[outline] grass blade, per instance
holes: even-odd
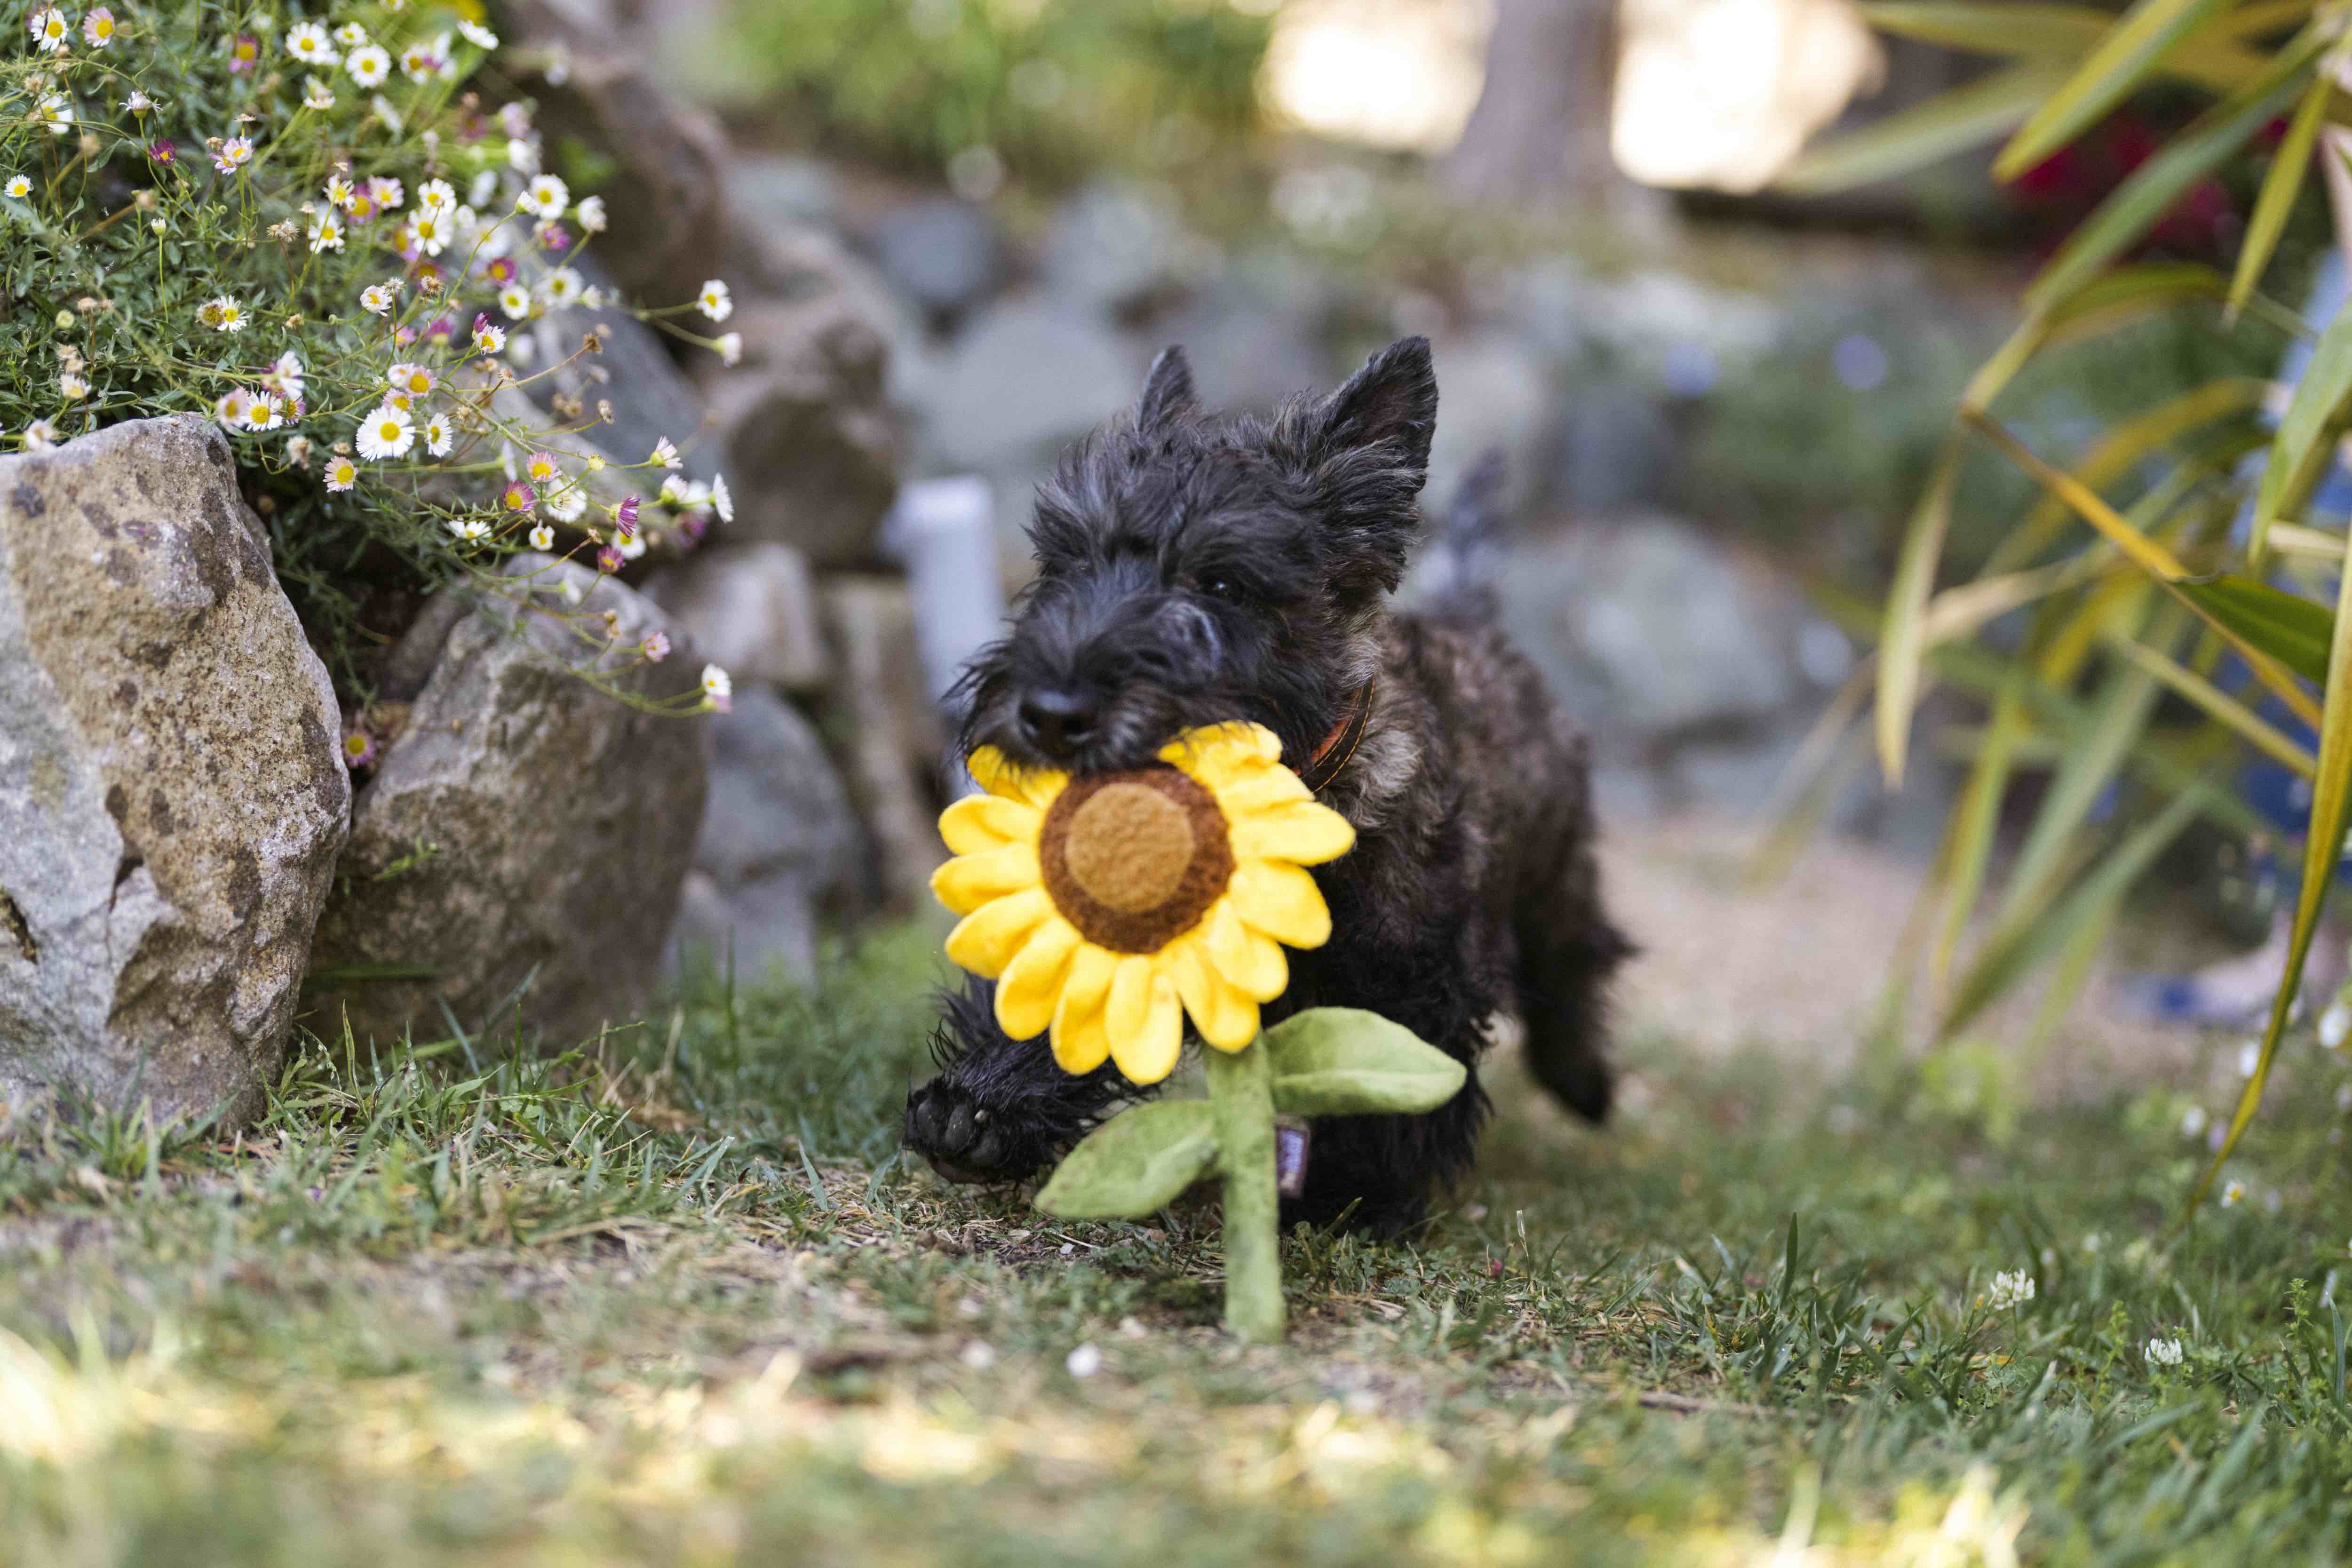
[[[2303,186],[2322,118],[2335,89],[2332,80],[2320,75],[2309,85],[2265,175],[2241,247],[2228,300],[2226,321],[2232,325],[2270,259]]]
[[[2027,309],[2039,311],[2068,297],[2144,236],[2193,184],[2206,176],[2285,108],[2328,39],[2315,26],[2280,50],[2264,76],[2205,113],[2136,171],[2083,222],[2025,293]]]
[[[2255,747],[2307,779],[2315,776],[2316,763],[2312,754],[2206,678],[2188,668],[2156,649],[2131,638],[2116,637],[2110,644],[2116,651],[2233,731]]]
[[[1957,989],[1954,1000],[1937,1031],[1938,1039],[1948,1039],[2044,960],[2064,950],[2085,923],[2104,918],[2201,808],[2209,787],[2200,784],[2176,795],[2164,811],[2132,832],[2051,911],[2029,907],[2001,928]]]
[[[1808,150],[1773,182],[1778,188],[1797,194],[1816,195],[1852,189],[1902,175],[1980,144],[2014,129],[2064,79],[2064,67],[2034,59],[2000,69],[1879,120],[1865,128],[1826,141]],[[2014,10],[2039,10],[2042,7],[2021,5]]]
[[[2326,605],[2244,576],[2224,575],[2179,584],[2179,592],[2213,618],[2232,627],[2239,636],[2295,673],[2318,684],[2326,679],[2335,618]]]
[[[2288,962],[2271,1008],[2255,1068],[2249,1078],[2222,1142],[2191,1194],[2188,1207],[2193,1214],[2256,1112],[2302,981],[2305,965],[2326,894],[2344,850],[2347,795],[2352,793],[2352,572],[2341,573],[2319,736],[2318,768],[2305,835],[2302,880],[2291,931]]]
[[[1905,771],[1908,734],[1918,693],[1922,660],[1926,650],[1924,619],[1950,518],[1963,452],[1962,433],[1956,428],[1945,439],[1931,479],[1909,521],[1889,595],[1881,647],[1875,722],[1879,763],[1890,789],[1899,786]]]
[[[2257,494],[2253,531],[2248,549],[2249,563],[2259,565],[2266,551],[2266,535],[2269,526],[2300,506],[2335,454],[2334,436],[2352,391],[2352,310],[2340,310],[2324,331],[2279,425]]]
[[[1963,415],[1989,435],[2012,459],[2056,494],[2114,544],[2129,560],[2215,628],[2262,680],[2295,715],[2316,729],[2321,719],[2319,707],[2279,661],[2257,647],[2183,589],[2183,581],[2192,575],[2167,548],[2144,534],[2092,491],[2069,476],[2045,463],[1997,422],[1979,413]]]
[[[1991,171],[1998,181],[2009,182],[2078,136],[2151,78],[2167,55],[2227,5],[2228,0],[2138,0],[2105,34],[2072,78],[2048,99],[1997,156]]]

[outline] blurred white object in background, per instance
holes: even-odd
[[[1282,7],[1263,69],[1264,97],[1279,117],[1318,135],[1385,148],[1440,153],[1456,142],[1480,93],[1484,39],[1492,24],[1491,6],[1481,0],[1294,0]]]
[[[1613,108],[1612,147],[1618,164],[1633,179],[1653,185],[1753,192],[1768,183],[1796,155],[1811,132],[1835,119],[1857,93],[1875,89],[1884,68],[1883,54],[1850,0],[1622,0],[1622,41]]]
[[[942,704],[968,659],[1000,635],[1007,604],[1000,574],[992,490],[988,479],[977,475],[961,475],[905,484],[883,527],[883,547],[906,568],[912,602],[919,657],[932,700]]]

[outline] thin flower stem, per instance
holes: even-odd
[[[1274,1343],[1283,1337],[1286,1310],[1278,1263],[1279,1219],[1275,1118],[1267,1053],[1261,1039],[1235,1054],[1215,1049],[1205,1052],[1209,1090],[1215,1109],[1223,1189],[1223,1242],[1225,1268],[1225,1324],[1238,1338],[1254,1342]]]

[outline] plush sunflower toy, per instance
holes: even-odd
[[[1138,1086],[1161,1082],[1180,1060],[1187,1016],[1209,1052],[1209,1100],[1143,1103],[1108,1121],[1074,1150],[1036,1199],[1042,1209],[1071,1218],[1150,1215],[1212,1171],[1223,1176],[1228,1326],[1247,1339],[1278,1339],[1285,1317],[1279,1271],[1276,1118],[1434,1110],[1460,1089],[1465,1069],[1390,1021],[1352,1008],[1309,1009],[1261,1034],[1260,1007],[1282,995],[1290,976],[1283,947],[1316,948],[1330,937],[1330,913],[1307,868],[1339,858],[1354,845],[1353,828],[1280,762],[1279,740],[1263,726],[1237,723],[1191,731],[1162,750],[1155,766],[1085,775],[1014,768],[993,747],[976,750],[968,765],[983,793],[955,802],[940,817],[941,836],[955,856],[934,875],[934,891],[961,920],[947,940],[947,955],[971,972],[997,981],[995,1016],[1011,1038],[1049,1034],[1055,1062],[1075,1075],[1111,1061]]]

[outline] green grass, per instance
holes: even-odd
[[[1801,1081],[1779,1063],[1706,1066],[1637,1043],[1635,1111],[1604,1136],[1570,1127],[1507,1065],[1494,1074],[1504,1110],[1474,1186],[1405,1246],[1301,1233],[1285,1244],[1294,1332],[1284,1348],[1244,1351],[1219,1333],[1214,1210],[1191,1200],[1146,1225],[1054,1225],[1011,1194],[947,1187],[894,1156],[899,1100],[920,1064],[929,938],[909,932],[835,965],[814,994],[698,989],[646,1026],[557,1061],[512,1062],[478,1039],[384,1054],[314,1048],[290,1069],[266,1121],[235,1140],[155,1134],[135,1116],[19,1117],[0,1147],[0,1563],[35,1564],[538,1563],[2305,1563],[2352,1555],[2352,1416],[2334,1281],[2352,1230],[2335,1061],[2308,1046],[2240,1170],[2250,1196],[2179,1236],[2170,1229],[2200,1156],[2175,1095],[2149,1089],[2101,1110],[2027,1112],[2000,1142],[1903,1094]],[[1991,1305],[1992,1275],[2019,1268],[2037,1282],[2022,1309]],[[2183,1364],[2150,1366],[2146,1342],[2177,1336]],[[1088,1343],[1100,1369],[1074,1376],[1070,1352]]]

